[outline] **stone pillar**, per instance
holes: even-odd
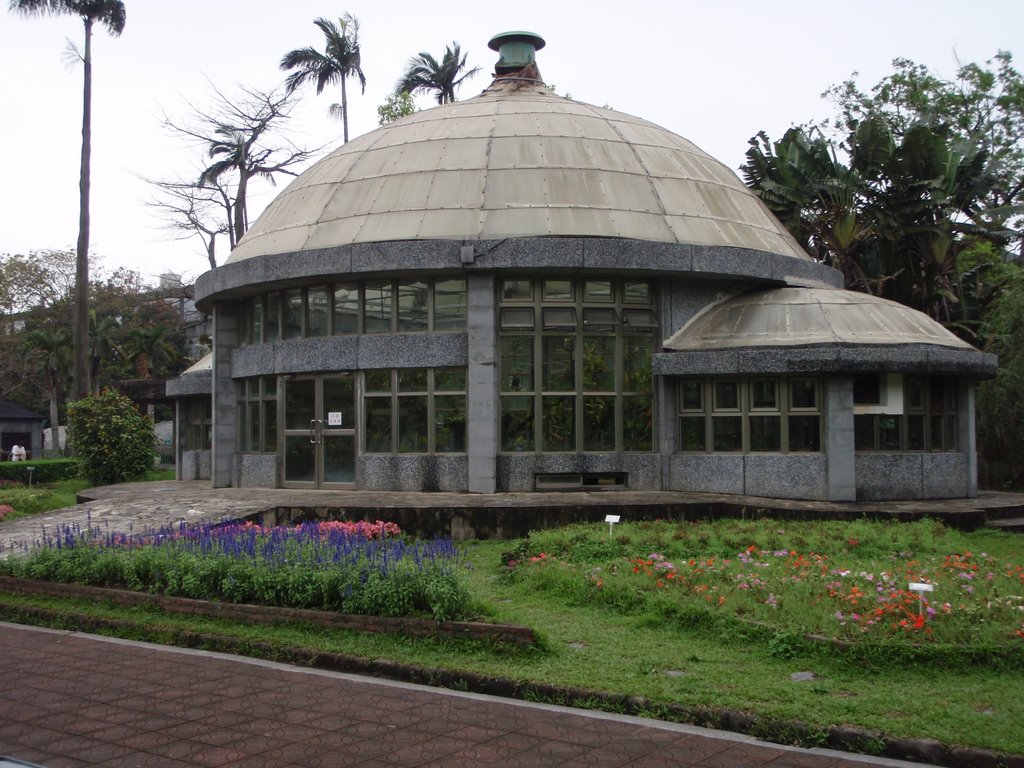
[[[239,344],[241,304],[235,302],[217,302],[213,312],[213,354],[212,399],[213,404],[212,423],[211,481],[213,488],[231,487],[237,436],[237,397],[236,386],[231,374],[231,353]]]
[[[653,377],[656,413],[655,420],[655,446],[661,458],[661,468],[660,489],[673,487],[671,474],[672,458],[676,452],[678,419],[677,379],[662,375]]]
[[[478,493],[496,493],[496,464],[498,440],[498,403],[496,314],[494,280],[493,275],[469,274],[468,279],[468,315],[467,320],[468,346],[467,397],[468,401],[467,420],[468,491]]]
[[[182,465],[184,448],[184,444],[187,438],[187,412],[188,410],[187,401],[183,402],[183,398],[176,396],[174,406],[175,410],[173,442],[175,454],[175,480],[183,480]]]
[[[978,496],[978,467],[975,408],[976,404],[975,397],[976,390],[975,383],[970,377],[962,376],[957,379],[958,428],[957,443],[957,450],[964,453],[966,457],[966,467],[965,492],[967,497],[972,498]]]
[[[856,475],[853,394],[853,377],[849,374],[838,374],[823,377],[823,387],[824,449],[826,453],[828,499],[832,501],[856,501]]]

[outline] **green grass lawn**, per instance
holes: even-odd
[[[850,523],[848,530],[835,527],[841,524],[722,521],[667,529],[621,525],[609,542],[607,526],[575,527],[539,534],[525,542],[478,542],[468,545],[468,581],[474,596],[484,608],[484,620],[531,626],[542,639],[537,647],[521,649],[472,642],[364,634],[293,626],[251,626],[195,617],[175,617],[150,609],[121,609],[84,602],[32,599],[0,594],[0,610],[11,619],[26,605],[47,605],[58,622],[75,613],[121,619],[119,633],[157,641],[173,641],[175,632],[202,632],[234,638],[276,647],[294,646],[445,670],[471,672],[516,680],[644,697],[656,717],[671,707],[736,710],[774,721],[799,721],[821,730],[840,724],[876,730],[893,737],[935,739],[946,744],[1024,755],[1024,680],[1020,639],[1005,631],[1006,641],[986,648],[958,647],[896,629],[891,637],[877,638],[853,651],[804,640],[792,627],[751,624],[736,616],[711,611],[667,610],[664,603],[669,592],[653,586],[643,572],[634,574],[624,553],[645,559],[654,545],[677,560],[693,547],[719,558],[750,545],[753,533],[766,537],[757,546],[767,548],[785,543],[771,540],[785,526],[787,542],[802,541],[803,551],[853,552],[857,569],[873,562],[882,567],[890,550],[906,560],[911,546],[922,561],[926,548],[982,552],[1012,573],[1013,557],[1020,563],[1021,539],[1009,534],[948,532],[932,523],[920,525]],[[564,565],[532,564],[519,574],[505,564],[511,558],[530,564],[540,548]],[[623,563],[621,584],[610,578],[597,589],[593,568],[605,574],[616,563]],[[608,599],[612,589],[653,594],[652,600]],[[935,572],[936,590],[942,594],[960,583],[959,575],[948,580]],[[813,679],[794,681],[792,674],[813,672]],[[787,735],[776,731],[757,735],[785,740]],[[573,577],[586,583],[583,590],[570,585]]]
[[[13,511],[3,516],[3,520],[10,520],[72,506],[77,503],[76,494],[92,485],[89,481],[83,478],[75,478],[50,483],[29,485],[22,484],[0,485],[0,504],[12,507]],[[147,476],[143,481],[169,480],[174,479],[174,470],[157,470]]]

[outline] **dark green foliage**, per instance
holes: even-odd
[[[68,405],[69,436],[75,451],[80,459],[84,475],[98,486],[140,479],[153,469],[155,461],[155,440],[152,421],[146,416],[140,414],[130,399],[109,388],[100,394],[84,398]]]
[[[0,480],[9,480],[27,485],[29,481],[28,466],[33,468],[31,480],[33,484],[51,483],[76,477],[79,473],[79,462],[74,459],[58,459],[54,460],[45,460],[21,462],[6,462],[0,463]]]

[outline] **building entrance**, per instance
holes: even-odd
[[[284,486],[292,488],[353,488],[355,483],[356,409],[355,384],[353,374],[332,374],[319,376],[290,378],[284,381],[284,431],[283,435],[284,463]]]

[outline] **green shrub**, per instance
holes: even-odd
[[[109,388],[100,394],[69,403],[67,407],[70,439],[82,465],[82,471],[89,480],[99,486],[140,479],[153,469],[155,461],[155,439],[152,420],[140,414],[131,400]]]
[[[19,462],[6,462],[0,463],[0,480],[9,480],[27,485],[29,481],[28,467],[33,467],[32,478],[33,485],[60,481],[76,477],[79,472],[79,462],[74,459],[52,459],[46,460]]]

